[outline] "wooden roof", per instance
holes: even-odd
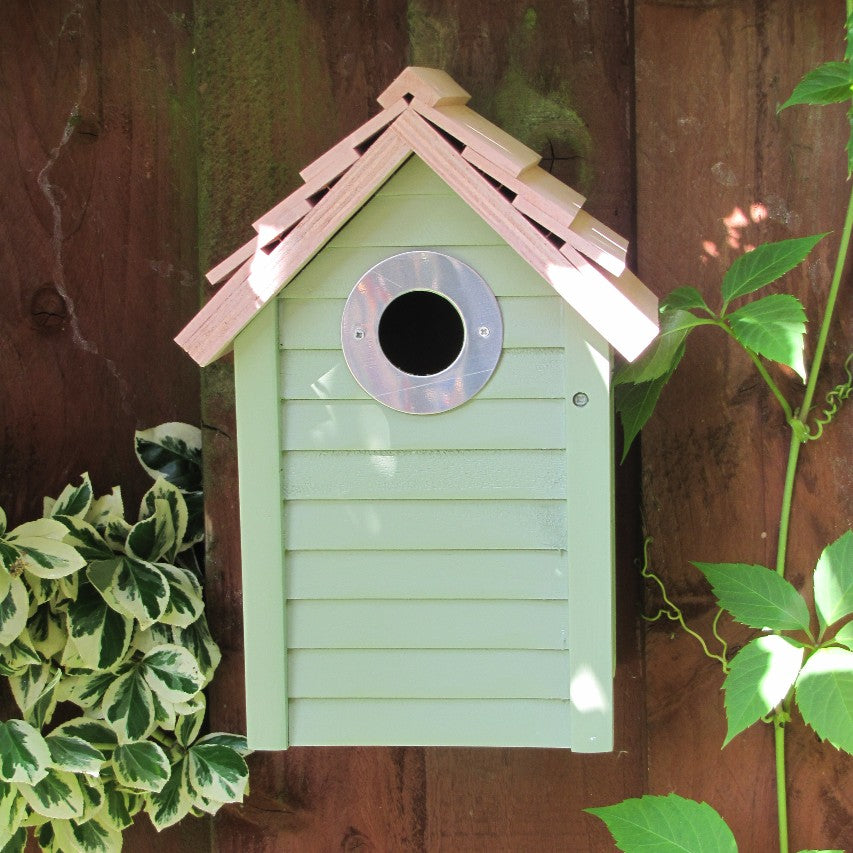
[[[384,109],[300,172],[304,184],[252,224],[257,235],[206,274],[211,284],[226,282],[175,339],[203,367],[229,350],[235,337],[412,154],[419,156],[624,357],[633,361],[658,333],[658,299],[625,267],[627,241],[582,210],[585,198],[540,167],[538,154],[466,106],[470,96],[442,70],[409,67],[377,99]]]

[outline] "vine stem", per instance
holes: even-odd
[[[787,798],[785,766],[785,727],[780,713],[776,711],[773,718],[775,755],[777,807],[779,836],[779,847],[780,853],[789,853],[788,832]]]

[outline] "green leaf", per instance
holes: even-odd
[[[206,709],[203,701],[200,709],[188,714],[181,714],[178,716],[174,730],[177,741],[183,746],[187,747],[194,742],[198,735],[204,720]],[[204,693],[197,694],[203,698]]]
[[[186,627],[193,623],[202,613],[204,605],[200,583],[192,572],[182,567],[169,564],[157,563],[156,565],[165,578],[169,586],[169,600],[168,605],[160,620],[162,623]]]
[[[132,635],[132,622],[124,615],[109,607],[100,593],[91,583],[85,583],[80,586],[77,600],[69,605],[67,613],[69,634],[80,656],[90,669],[103,670],[113,667],[123,659],[129,648]]]
[[[58,735],[65,737],[78,738],[86,742],[105,756],[109,755],[117,744],[117,735],[105,722],[87,717],[78,717],[64,723],[54,729],[50,736]]]
[[[737,845],[729,828],[716,811],[709,805],[671,794],[664,796],[646,796],[626,800],[611,806],[585,809],[602,819],[613,836],[618,848],[626,853],[634,853],[641,850],[645,853],[737,853]]]
[[[221,743],[207,741],[203,738],[190,748],[187,753],[190,783],[195,791],[203,797],[222,803],[241,801],[248,781],[248,768],[244,759],[238,751]]]
[[[81,475],[82,483],[78,486],[67,485],[59,496],[50,506],[50,511],[44,514],[53,517],[63,515],[83,519],[89,511],[93,500],[93,491],[88,472]],[[46,502],[51,499],[45,498]]]
[[[834,542],[825,548],[818,561],[814,574],[814,585],[815,603],[821,631],[853,612],[853,530],[848,530]]]
[[[51,768],[44,777],[33,785],[20,785],[20,792],[32,809],[39,814],[49,818],[68,819],[81,816],[84,808],[83,794],[79,781],[74,774]]]
[[[247,745],[246,736],[229,733],[217,732],[206,735],[200,742],[227,746],[243,756],[248,756],[251,752]]]
[[[154,499],[155,510],[153,514],[141,520],[134,525],[128,534],[125,547],[128,554],[142,561],[155,562],[163,558],[169,559],[169,554],[175,550],[178,542],[172,516],[168,502],[162,499]]]
[[[0,850],[0,853],[25,853],[27,846],[27,842],[28,838],[26,829],[22,827],[14,831],[5,842]]]
[[[103,709],[106,720],[116,732],[121,743],[143,740],[149,736],[156,726],[155,709],[151,690],[144,677],[141,666],[129,665],[104,692]]]
[[[74,851],[74,853],[118,853],[122,848],[122,838],[120,832],[97,817],[89,820],[79,822],[73,821],[55,821],[54,825],[57,841],[63,851]]]
[[[19,675],[9,679],[10,687],[14,698],[26,721],[41,729],[42,725],[49,720],[56,703],[53,697],[54,691],[62,676],[61,671],[50,664],[41,663],[29,667]]]
[[[616,386],[614,392],[614,401],[615,409],[621,419],[624,435],[622,461],[624,461],[633,442],[651,416],[659,398],[660,394],[670,377],[667,375],[650,382],[635,385],[631,384]]]
[[[679,309],[661,310],[660,317],[660,334],[636,361],[626,365],[618,371],[614,379],[614,384],[619,385],[627,383],[640,384],[651,382],[663,376],[670,376],[677,367],[685,351],[684,343],[689,332],[698,325],[706,324],[708,320],[697,317],[687,311]]]
[[[834,640],[853,652],[853,622],[848,622],[835,635]]]
[[[27,624],[29,637],[35,658],[32,662],[38,662],[38,654],[46,660],[51,659],[61,651],[67,640],[67,634],[59,617],[55,614],[50,606],[45,604],[38,608],[30,617]]]
[[[116,675],[111,671],[91,672],[86,671],[76,674],[66,675],[61,681],[56,691],[57,701],[70,702],[85,710],[98,709],[102,702],[105,691],[113,681]]]
[[[846,101],[851,98],[851,70],[847,62],[831,61],[817,67],[808,72],[797,85],[788,100],[778,108],[779,112],[791,106],[800,104],[815,105],[824,105]]]
[[[173,422],[135,433],[135,447],[137,456],[144,469],[154,478],[161,476],[183,491],[197,491],[201,489],[202,480],[201,459],[201,430],[185,423]]]
[[[737,340],[745,347],[762,356],[790,367],[805,381],[804,342],[806,327],[806,316],[802,305],[797,298],[789,294],[774,294],[742,306],[728,316],[728,322]]]
[[[171,522],[173,545],[163,553],[167,561],[173,561],[186,534],[189,514],[185,498],[179,489],[160,477],[144,496],[141,503],[140,512],[140,520],[160,512],[169,514]]]
[[[41,734],[32,725],[20,720],[0,721],[0,779],[7,782],[34,784],[45,777],[51,760],[48,746]]]
[[[18,550],[24,569],[41,578],[54,579],[68,575],[82,568],[86,562],[73,546],[62,541],[67,532],[66,526],[56,519],[41,519],[18,526],[8,534],[7,542]]]
[[[120,790],[116,787],[114,782],[106,787],[106,801],[105,806],[99,816],[100,820],[120,831],[130,826],[133,821],[133,816],[139,809],[139,797]]]
[[[137,791],[160,792],[169,779],[171,770],[167,756],[156,743],[149,741],[139,741],[121,745],[114,752],[111,763],[117,780],[122,786]]]
[[[154,565],[126,556],[119,556],[110,560],[93,562],[90,566],[88,573],[93,582],[101,589],[105,599],[117,606],[127,615],[137,619],[142,630],[159,620],[168,605],[169,588],[164,576]],[[104,585],[104,577],[109,577],[108,586]]]
[[[205,533],[204,524],[204,503],[203,494],[200,490],[193,492],[187,492],[184,496],[188,511],[188,521],[184,539],[179,550],[184,550],[197,542],[203,541]]]
[[[853,652],[839,648],[823,648],[815,652],[804,665],[796,684],[796,700],[804,721],[813,728],[819,737],[830,742],[837,748],[853,755]]]
[[[155,827],[159,831],[178,822],[188,814],[193,804],[193,798],[189,789],[187,777],[188,773],[185,759],[181,759],[172,767],[169,779],[165,786],[157,793],[149,795],[146,799],[145,809]]]
[[[211,680],[221,659],[221,653],[218,646],[211,636],[206,618],[203,614],[199,619],[187,628],[174,628],[173,633],[175,643],[187,649],[194,657],[204,678],[206,684]]]
[[[660,303],[661,311],[675,309],[692,310],[696,309],[705,311],[709,314],[713,314],[701,294],[695,287],[689,286],[682,286],[672,291],[663,298]]]
[[[84,520],[102,532],[105,528],[110,518],[124,519],[124,507],[120,487],[116,486],[112,490],[110,494],[102,496],[93,502]]]
[[[186,701],[197,693],[204,686],[204,680],[197,663],[191,652],[179,645],[164,645],[153,648],[143,659],[141,665],[145,678],[152,690],[164,700],[171,703]]]
[[[58,516],[57,519],[66,527],[68,532],[65,537],[65,543],[73,546],[86,561],[108,559],[112,558],[113,554],[109,546],[94,526],[82,519],[70,516]]]
[[[731,662],[730,670],[724,682],[725,706],[728,723],[728,730],[723,746],[727,745],[734,737],[766,714],[783,700],[797,679],[803,656],[803,649],[781,636],[771,634],[754,639],[741,649]]]
[[[105,803],[106,798],[104,785],[99,776],[94,776],[83,774],[78,774],[77,777],[83,791],[84,805],[84,811],[78,821],[83,822],[87,821],[94,817],[102,808]]]
[[[809,619],[808,606],[793,586],[776,572],[763,566],[743,564],[716,564],[693,562],[695,566],[703,573],[710,583],[721,607],[728,611],[736,621],[753,628],[779,630],[809,630]]]
[[[59,769],[74,773],[80,773],[97,777],[106,757],[86,740],[78,736],[73,736],[60,733],[52,733],[45,738],[49,749],[53,766]]]
[[[5,512],[1,506],[0,508],[0,537],[4,536],[6,532],[7,528],[7,517]]]
[[[26,801],[21,797],[17,786],[0,780],[0,844],[8,844],[9,840],[16,834],[26,816],[27,808]],[[0,847],[0,852],[4,848]]]
[[[25,629],[29,605],[29,596],[22,580],[18,577],[11,577],[8,591],[5,597],[0,603],[0,645],[11,645]]]
[[[789,239],[761,245],[736,259],[725,274],[722,283],[723,309],[721,313],[724,314],[728,305],[732,300],[754,292],[764,286],[775,281],[793,269],[805,259],[812,249],[826,235],[825,233],[806,237]]]

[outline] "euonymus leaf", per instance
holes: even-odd
[[[823,105],[845,101],[851,99],[851,67],[848,63],[839,61],[831,61],[819,66],[807,73],[797,85],[788,100],[779,107],[779,111],[791,106],[800,104],[817,105]]]
[[[138,791],[159,792],[169,780],[171,770],[167,756],[159,746],[152,741],[140,741],[121,745],[113,753],[111,764],[117,780],[124,787]]]
[[[123,611],[127,615],[137,619],[143,629],[160,619],[168,604],[169,589],[164,576],[154,565],[128,556],[118,556],[110,560],[91,562],[88,572],[93,581],[103,592],[105,598]],[[108,576],[109,582],[105,585],[104,580]]]
[[[28,839],[26,828],[21,827],[10,832],[9,838],[0,850],[0,853],[25,853]]]
[[[6,532],[7,526],[7,518],[5,512],[1,506],[0,508],[0,537],[4,536]]]
[[[40,729],[52,711],[56,703],[52,699],[54,690],[62,675],[61,671],[52,665],[45,663],[40,663],[29,667],[19,675],[9,679],[10,687],[14,698],[26,721],[32,723],[35,727]]]
[[[18,577],[11,577],[8,590],[6,595],[0,603],[0,645],[10,645],[21,633],[25,629],[29,604],[29,596],[22,580]]]
[[[853,754],[853,652],[839,648],[823,648],[815,652],[804,665],[796,684],[796,701],[805,722],[812,727],[818,736],[848,753]]]
[[[663,796],[647,796],[629,799],[611,806],[585,809],[603,820],[620,850],[630,853],[641,850],[645,853],[737,853],[737,846],[731,831],[717,812],[708,804],[686,799],[674,794]]]
[[[796,681],[802,661],[803,649],[781,636],[771,634],[754,639],[741,649],[731,662],[730,670],[724,682],[725,706],[728,724],[728,730],[723,746],[727,744],[738,734],[766,714],[783,700]]]
[[[207,735],[202,738],[199,743],[227,746],[243,756],[249,755],[251,751],[248,749],[246,736],[229,733],[216,732]]]
[[[179,489],[160,477],[144,496],[141,503],[140,512],[140,519],[154,515],[159,512],[169,515],[171,523],[172,543],[169,549],[163,552],[165,559],[169,561],[173,560],[185,538],[189,516],[187,505],[184,496]]]
[[[853,612],[853,530],[848,530],[835,541],[824,549],[818,561],[814,574],[814,591],[816,608],[821,630]]]
[[[807,237],[790,239],[761,245],[736,259],[725,274],[722,283],[723,315],[729,303],[734,299],[747,295],[780,278],[803,261],[815,245],[826,235],[821,234]]]
[[[675,289],[665,296],[661,301],[660,305],[662,311],[672,309],[681,309],[688,310],[697,309],[712,313],[701,294],[695,287],[689,286],[684,286]]]
[[[89,820],[79,821],[54,821],[54,827],[57,842],[63,851],[75,851],[75,853],[118,853],[122,848],[122,840],[120,832],[100,819],[96,817]]]
[[[48,747],[42,735],[32,726],[21,720],[0,721],[0,779],[7,782],[34,784],[45,776],[51,761]]]
[[[181,759],[172,767],[169,779],[159,792],[147,796],[145,808],[155,828],[159,831],[179,821],[188,814],[193,804],[193,799],[187,783],[187,768],[185,759]]]
[[[86,740],[80,737],[59,733],[52,733],[45,738],[49,749],[53,766],[59,769],[74,773],[81,773],[96,777],[100,772],[101,767],[105,759],[103,754]]]
[[[51,503],[50,510],[44,514],[54,516],[65,515],[82,519],[87,515],[93,501],[93,490],[88,473],[83,473],[82,478],[82,483],[77,486],[67,485],[57,499]],[[45,498],[46,502],[50,499]]]
[[[153,648],[143,659],[141,665],[145,678],[152,690],[164,700],[171,703],[185,701],[197,693],[204,686],[204,679],[192,654],[186,649],[177,645],[166,645]]]
[[[172,516],[168,502],[162,499],[154,499],[154,513],[134,524],[129,532],[125,543],[125,547],[129,555],[143,561],[155,562],[163,558],[168,559],[168,555],[176,548],[176,533]]]
[[[67,634],[59,618],[49,605],[42,605],[30,617],[28,621],[29,638],[32,646],[34,658],[33,662],[38,662],[38,654],[48,660],[61,651],[67,640]],[[22,636],[28,632],[23,632]]]
[[[97,670],[109,669],[123,659],[129,647],[132,634],[132,623],[129,618],[109,607],[100,593],[91,583],[83,583],[80,587],[77,599],[69,605],[67,613],[69,633],[80,656],[89,668]]]
[[[57,519],[68,529],[64,541],[73,546],[86,561],[108,559],[113,556],[111,549],[101,535],[93,525],[79,518],[70,516],[58,516]]]
[[[633,442],[652,414],[661,392],[669,378],[668,374],[652,381],[640,384],[629,384],[617,386],[614,391],[614,404],[622,423],[624,435],[622,461],[624,461]]]
[[[203,611],[204,606],[201,587],[195,575],[188,570],[171,564],[157,563],[157,567],[166,579],[169,586],[169,603],[161,618],[161,623],[186,627],[196,621]]]
[[[203,797],[222,803],[229,802],[242,801],[244,791],[248,781],[248,768],[244,759],[237,751],[228,746],[213,742],[205,743],[203,739],[188,749],[187,756],[190,782],[194,790]]]
[[[809,630],[809,613],[806,603],[793,586],[776,572],[763,566],[743,564],[716,564],[693,562],[695,566],[704,574],[710,583],[721,607],[728,611],[736,621],[753,628],[769,628],[775,630]]]
[[[105,691],[102,708],[106,719],[117,734],[120,743],[143,740],[149,736],[156,726],[154,702],[150,689],[139,666],[129,664]]]
[[[102,496],[93,502],[84,520],[100,531],[104,529],[109,518],[113,517],[124,518],[124,510],[120,487],[115,486],[110,494]]]
[[[81,816],[84,808],[83,795],[79,781],[74,774],[51,768],[44,777],[33,785],[20,785],[21,794],[33,810],[39,814],[49,818],[67,819]]]
[[[106,802],[104,808],[99,816],[101,821],[121,831],[131,825],[133,821],[133,816],[139,808],[139,797],[117,789],[113,783],[106,788]]]
[[[154,428],[135,432],[135,449],[140,462],[145,469],[154,478],[161,476],[183,491],[196,491],[201,489],[202,480],[201,461],[201,433],[198,428],[182,423],[166,423]]]
[[[85,717],[78,717],[63,723],[54,730],[51,735],[60,735],[64,737],[78,738],[83,740],[104,755],[108,755],[117,744],[117,738],[115,733],[105,722]]]
[[[41,519],[18,526],[6,536],[6,542],[18,551],[22,567],[38,577],[51,579],[65,576],[77,571],[84,566],[86,561],[73,546],[62,541],[66,535],[68,529],[57,519]]]
[[[221,659],[221,653],[218,646],[211,636],[206,618],[203,613],[194,623],[186,628],[173,628],[174,642],[190,651],[195,659],[204,678],[206,684],[210,681]]]
[[[183,543],[182,544],[180,550],[183,550],[188,547],[197,542],[203,541],[205,532],[204,529],[204,503],[203,494],[200,490],[195,492],[189,492],[184,495],[188,511],[188,522]]]
[[[736,338],[743,346],[764,357],[790,367],[805,381],[806,374],[803,355],[806,317],[803,307],[797,298],[789,294],[774,294],[742,306],[728,316],[728,322]]]
[[[81,785],[81,789],[83,793],[84,807],[83,813],[78,820],[84,822],[92,818],[101,810],[106,798],[104,785],[99,776],[79,774],[76,776]]]
[[[4,845],[0,851],[4,850],[10,839],[14,838],[26,816],[27,807],[26,802],[20,795],[16,785],[0,781],[0,844]],[[8,849],[19,849],[14,847]]]

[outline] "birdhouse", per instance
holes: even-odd
[[[538,155],[466,106],[469,95],[442,71],[409,67],[378,98],[383,110],[302,171],[303,185],[254,223],[256,237],[209,273],[210,282],[225,284],[176,339],[203,366],[233,348],[236,388],[248,737],[252,749],[283,749],[290,745],[439,745],[565,747],[586,753],[612,750],[613,604],[613,461],[610,380],[613,349],[633,360],[657,334],[657,300],[625,267],[626,242],[581,209],[585,199],[538,166]]]

